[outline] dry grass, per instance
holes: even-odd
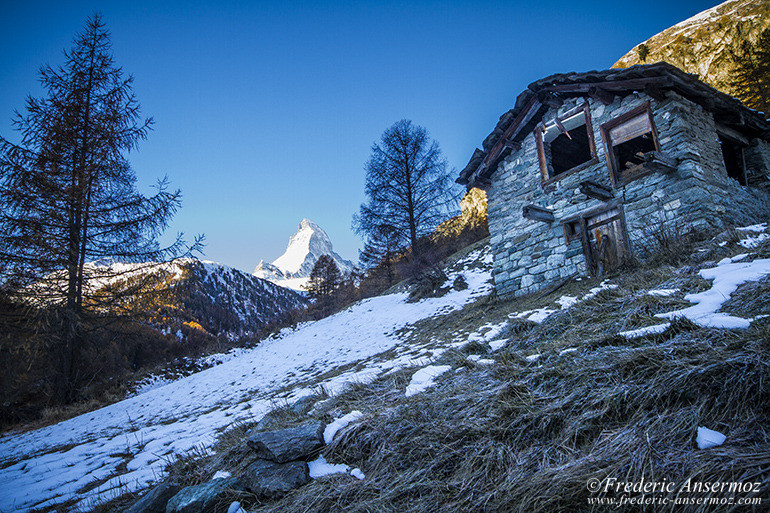
[[[683,295],[710,287],[697,273],[698,269],[741,250],[713,244],[679,269],[650,261],[609,277],[617,288],[604,291],[568,309],[554,314],[543,324],[508,318],[509,313],[551,305],[563,294],[582,297],[598,280],[575,281],[544,297],[532,296],[504,302],[491,295],[449,315],[421,321],[401,334],[413,343],[428,345],[430,341],[459,339],[487,324],[509,323],[501,336],[509,341],[505,348],[493,354],[485,343],[473,342],[445,353],[438,362],[454,368],[437,379],[435,388],[407,399],[403,392],[415,369],[399,370],[368,384],[354,384],[335,397],[325,399],[311,411],[313,417],[328,422],[355,409],[364,413],[363,419],[342,430],[323,453],[327,460],[362,468],[367,477],[362,482],[344,474],[320,478],[278,500],[249,503],[249,512],[341,511],[360,512],[509,511],[513,512],[592,511],[752,511],[751,507],[659,504],[629,507],[590,505],[588,500],[615,494],[593,494],[586,489],[589,479],[685,483],[689,479],[702,482],[749,481],[761,483],[759,495],[743,494],[734,497],[759,497],[770,504],[770,324],[770,318],[756,321],[746,330],[703,329],[684,319],[675,319],[664,333],[628,340],[616,333],[663,322],[654,315],[688,306]],[[210,479],[216,470],[229,470],[235,475],[254,459],[242,442],[257,423],[239,424],[223,434],[214,455],[192,455],[172,465],[171,475],[192,484]],[[742,286],[724,310],[747,316],[768,312],[770,280]],[[703,451],[696,448],[695,436],[700,425],[727,434],[725,445]],[[271,427],[287,426],[308,418],[285,404],[277,404],[271,416]],[[680,494],[691,499],[727,498],[731,494],[706,491]],[[475,365],[466,358],[470,353],[496,359],[494,366]],[[662,297],[645,294],[651,288],[678,288],[678,294]],[[736,235],[727,232],[724,237],[734,246]],[[526,361],[526,355],[542,354],[536,362]],[[657,496],[674,499],[675,491]],[[567,346],[578,350],[560,354]]]
[[[689,477],[709,482],[767,478],[770,453],[769,411],[770,397],[767,331],[753,328],[739,335],[712,330],[670,331],[668,340],[648,340],[643,345],[584,347],[577,353],[547,355],[541,365],[529,364],[514,352],[501,355],[492,370],[469,369],[441,380],[438,388],[412,398],[395,400],[382,393],[393,385],[382,381],[343,400],[348,408],[369,411],[364,420],[344,431],[324,452],[327,459],[361,467],[368,477],[363,483],[345,476],[318,480],[277,502],[265,505],[253,511],[544,511],[587,511],[589,478],[683,482]],[[704,451],[696,450],[694,440],[698,425],[726,432],[729,441],[722,447]],[[768,500],[767,480],[760,495]],[[692,508],[687,511],[704,511],[708,508]]]

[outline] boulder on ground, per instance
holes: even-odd
[[[123,513],[164,513],[166,510],[166,505],[170,498],[177,494],[181,488],[177,485],[169,482],[164,482],[155,486],[147,493]]]
[[[277,430],[252,433],[247,440],[247,444],[256,454],[260,458],[279,463],[283,463],[308,457],[314,452],[323,447],[324,443],[322,435],[325,425],[319,421],[305,423],[295,427]]]
[[[257,496],[271,498],[277,498],[289,491],[308,483],[310,480],[308,464],[303,461],[294,461],[286,463],[277,463],[265,460],[258,460],[247,468],[241,478],[248,488]]]
[[[166,506],[166,513],[213,513],[218,506],[226,508],[228,504],[237,499],[248,490],[238,478],[220,478],[202,484],[183,488],[169,500]]]

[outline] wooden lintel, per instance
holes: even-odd
[[[602,103],[602,104],[607,105],[611,104],[614,101],[615,95],[609,91],[598,86],[594,86],[589,88],[587,92],[591,98]]]
[[[721,123],[716,123],[716,127],[718,134],[728,138],[736,141],[745,146],[748,146],[750,143],[749,139],[741,133]]]
[[[587,180],[580,183],[579,187],[582,194],[592,198],[598,199],[602,201],[607,201],[614,198],[614,194],[611,189],[592,181]]]
[[[668,173],[676,171],[678,164],[677,159],[658,151],[644,153],[644,166],[648,169],[659,172]]]
[[[550,223],[555,221],[555,218],[553,212],[545,208],[530,204],[523,207],[522,215],[526,218],[532,220]]]

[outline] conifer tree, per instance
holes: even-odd
[[[21,136],[17,144],[0,136],[0,283],[6,296],[22,302],[55,311],[49,329],[52,341],[51,354],[57,356],[60,364],[56,389],[68,400],[77,381],[79,351],[84,338],[83,325],[88,314],[102,314],[117,298],[100,292],[100,285],[115,277],[113,265],[87,266],[87,262],[107,257],[123,262],[142,262],[162,260],[179,253],[184,243],[179,236],[169,247],[161,248],[156,240],[180,206],[180,191],[169,191],[166,179],[158,181],[155,195],[146,197],[135,190],[136,177],[126,157],[146,135],[153,120],[140,118],[140,107],[132,90],[133,77],[125,75],[113,61],[110,36],[99,14],[88,19],[84,30],[76,35],[61,67],[41,67],[40,80],[47,94],[41,98],[27,97],[25,114],[15,113],[14,126]]]
[[[370,274],[383,274],[385,280],[388,285],[392,285],[395,277],[394,270],[394,262],[395,258],[402,248],[402,244],[397,231],[391,226],[386,224],[382,224],[369,236],[363,250],[360,252],[359,259],[364,268],[370,269]]]
[[[311,272],[306,289],[314,300],[321,301],[329,299],[342,283],[342,274],[333,259],[330,255],[322,255],[315,264]]]
[[[436,141],[430,138],[425,128],[413,124],[408,120],[400,120],[385,131],[378,142],[373,145],[370,157],[365,167],[366,171],[365,190],[368,200],[353,218],[353,229],[360,234],[374,238],[381,225],[392,226],[403,245],[410,245],[415,256],[419,257],[418,239],[431,233],[439,223],[447,218],[449,209],[456,201],[451,189],[452,183],[446,162]]]
[[[743,40],[738,51],[732,52],[732,56],[735,66],[730,81],[730,86],[733,91],[733,95],[742,101],[745,105],[770,115],[770,29],[765,29],[759,36],[755,43]]]

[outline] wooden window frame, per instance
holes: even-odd
[[[572,219],[574,220],[562,222],[563,224],[566,242],[568,244],[582,238],[582,234],[583,224],[579,219]],[[581,230],[575,230],[575,226],[579,226]]]
[[[608,168],[611,182],[613,187],[624,186],[632,181],[647,175],[651,172],[643,163],[623,172],[624,177],[620,175],[617,162],[615,162],[614,146],[611,139],[610,130],[631,120],[643,114],[648,116],[655,151],[661,151],[658,133],[654,120],[650,103],[649,101],[624,113],[605,123],[600,126],[600,132],[603,140]]]
[[[572,117],[582,111],[584,116],[586,129],[588,136],[589,148],[592,158],[589,160],[561,173],[554,176],[550,176],[545,155],[544,139],[545,129],[545,123],[540,123],[534,131],[541,174],[541,182],[542,186],[546,186],[584,169],[596,164],[599,161],[597,153],[590,113],[590,105],[587,101],[582,104],[572,109],[560,116],[556,116],[554,119],[563,119]]]

